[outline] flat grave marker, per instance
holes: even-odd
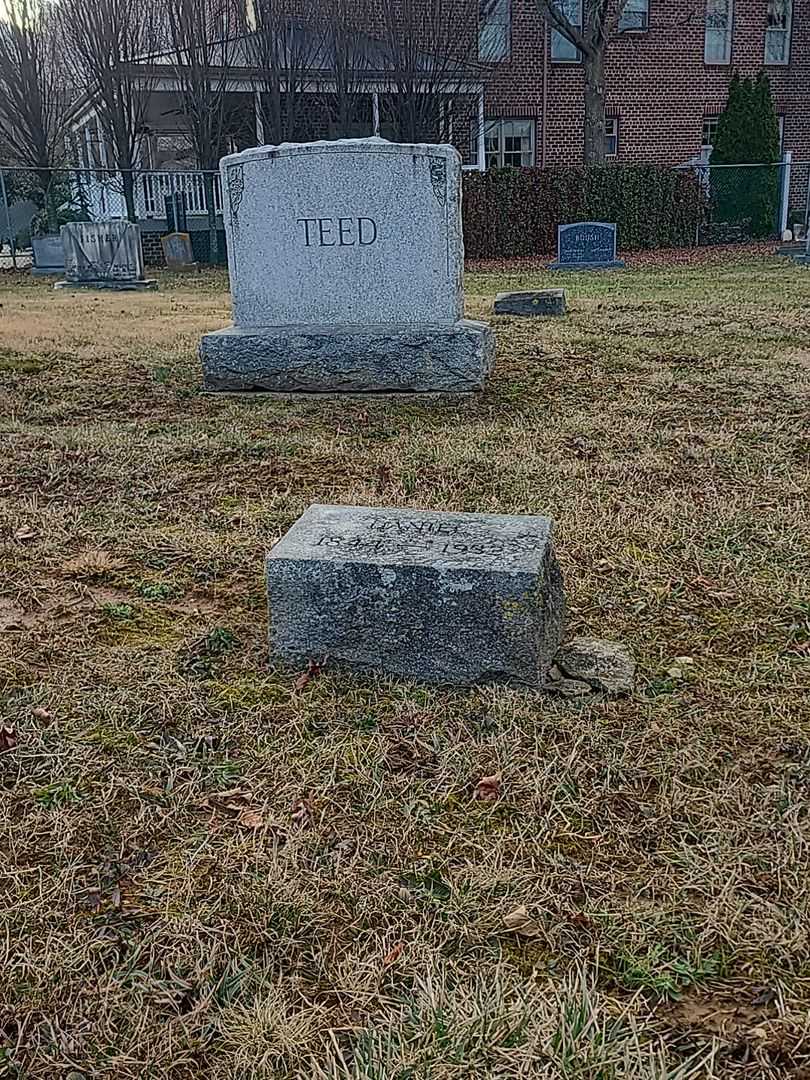
[[[267,555],[266,567],[270,620],[270,658],[284,664],[302,665],[311,659],[354,670],[379,672],[433,683],[463,685],[486,682],[541,686],[560,643],[564,610],[562,581],[552,542],[552,522],[544,517],[457,513],[315,504],[309,508]]]

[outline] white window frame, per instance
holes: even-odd
[[[620,33],[639,33],[646,32],[649,28],[649,0],[628,0],[623,9],[618,22],[618,29]]]
[[[618,157],[619,148],[620,126],[620,118],[616,116],[605,118],[605,157],[612,160]],[[613,152],[608,150],[608,139],[615,139]],[[609,126],[612,128],[611,132],[607,131]]]
[[[786,66],[790,63],[793,8],[793,0],[783,0],[785,17],[783,26],[770,26],[771,13],[780,0],[768,0],[766,12],[766,25],[764,49],[764,65],[769,66]],[[779,47],[774,53],[773,46],[779,42]]]
[[[550,58],[553,63],[581,63],[582,58],[579,50],[559,31],[552,29],[550,35]],[[562,13],[566,15],[570,23],[581,31],[583,23],[583,0],[557,0],[557,5]]]
[[[733,0],[706,0],[706,6],[704,36],[704,64],[714,66],[727,66],[731,64],[734,15],[734,5]],[[723,2],[726,7],[725,27],[717,24],[719,13],[717,9]],[[718,42],[722,42],[722,52],[716,48]]]
[[[480,61],[493,62],[508,59],[511,49],[511,0],[479,0],[479,21],[478,56]]]
[[[704,114],[702,123],[701,136],[701,150],[703,151],[708,150],[710,154],[713,149],[713,142],[707,142],[705,136],[707,123],[714,121],[714,130],[716,134],[717,125],[720,115],[719,113],[714,113],[712,114]]]
[[[484,130],[485,145],[488,137],[496,130],[498,138],[497,161],[491,163],[492,151],[488,149],[485,150],[485,168],[504,167],[505,149],[505,125],[515,123],[528,125],[529,131],[529,148],[526,156],[528,160],[521,162],[521,167],[532,167],[535,162],[535,122],[533,118],[527,117],[508,117],[493,117],[485,119]]]

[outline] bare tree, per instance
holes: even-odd
[[[324,14],[324,63],[325,89],[321,96],[321,108],[328,122],[330,137],[345,138],[367,133],[373,121],[369,83],[369,75],[380,66],[381,51],[378,44],[368,33],[369,26],[373,25],[374,13],[371,0],[321,0]]]
[[[323,0],[258,0],[255,9],[255,25],[251,38],[253,62],[258,73],[261,117],[265,141],[276,144],[300,139],[307,122],[307,104],[313,102],[312,83],[315,72],[325,64],[327,24]]]
[[[203,176],[209,235],[209,258],[214,262],[217,249],[217,227],[215,197],[215,174],[221,157],[226,152],[225,141],[231,117],[227,99],[233,82],[233,69],[238,47],[237,34],[242,24],[234,0],[167,0],[167,18],[171,57],[179,90],[182,111],[186,119],[197,159],[198,168],[205,171]]]
[[[65,60],[71,67],[78,83],[88,96],[97,115],[106,144],[113,154],[116,169],[120,171],[128,217],[134,221],[136,217],[134,190],[136,164],[155,78],[147,61],[155,54],[161,42],[162,35],[156,0],[62,0],[60,22],[65,38]]]
[[[383,44],[393,90],[381,100],[384,121],[398,141],[431,141],[450,138],[454,113],[464,101],[468,105],[472,83],[481,84],[493,66],[480,63],[478,55],[478,10],[467,0],[382,0]],[[461,121],[466,134],[474,115],[468,108],[463,110]]]
[[[18,166],[29,168],[35,173],[44,197],[50,231],[56,231],[57,221],[53,190],[54,169],[64,163],[66,152],[67,87],[60,80],[55,46],[56,38],[51,11],[37,0],[6,0],[6,20],[0,19],[0,143]]]
[[[565,0],[537,0],[539,13],[550,28],[560,34],[580,52],[583,62],[585,119],[584,126],[584,164],[599,164],[605,162],[605,64],[608,42],[618,32],[620,18],[629,0],[581,0],[584,18],[581,27],[573,23],[566,12]]]

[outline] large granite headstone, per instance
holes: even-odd
[[[616,259],[617,245],[617,227],[615,223],[593,222],[580,222],[558,226],[558,252],[557,261],[551,264],[549,268],[558,270],[619,269],[624,267],[624,261]]]
[[[234,326],[205,336],[200,347],[206,389],[215,390],[400,392],[471,391],[480,388],[491,366],[494,341],[488,325],[463,319],[463,246],[460,206],[462,169],[457,151],[448,145],[398,144],[372,138],[259,147],[224,158],[221,163]]]
[[[61,235],[65,261],[65,280],[57,283],[55,288],[76,287],[103,288],[122,290],[134,290],[154,287],[156,281],[145,279],[140,231],[137,225],[122,219],[98,222],[72,222],[62,226]]]
[[[380,672],[435,683],[466,685],[485,681],[541,686],[560,643],[564,609],[562,581],[552,544],[552,523],[548,518],[320,505],[312,505],[268,554],[266,565],[269,606],[271,660],[303,666],[310,659],[349,669]]]

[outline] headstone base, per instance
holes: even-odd
[[[613,261],[595,262],[564,263],[557,261],[548,265],[547,269],[552,270],[577,271],[585,270],[606,269],[625,269],[626,265],[624,260],[611,260]]]
[[[524,292],[498,293],[494,305],[494,314],[499,315],[538,316],[558,316],[566,314],[566,298],[564,289],[550,289],[536,292]]]
[[[119,281],[107,279],[94,281],[74,281],[62,280],[54,284],[54,289],[83,289],[125,291],[143,291],[157,288],[157,279],[146,279],[131,281]]]
[[[245,328],[231,327],[205,335],[199,345],[206,391],[253,391],[325,393],[367,393],[470,392],[480,390],[493,363],[494,335],[488,324],[467,320],[448,325],[296,326]]]

